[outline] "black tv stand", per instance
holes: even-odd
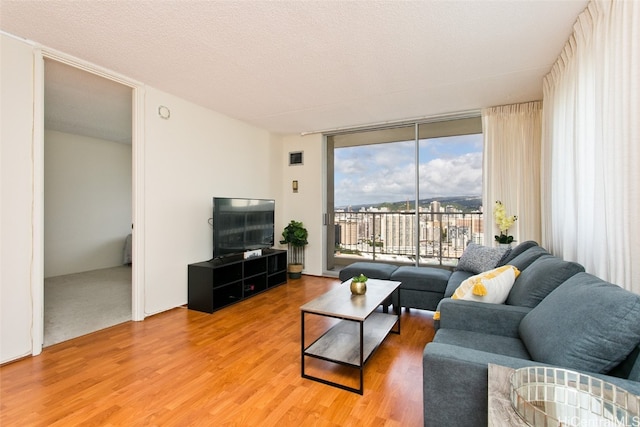
[[[255,256],[244,260],[243,254],[223,257],[188,265],[188,308],[199,311],[210,313],[269,289],[287,282],[287,250],[263,249],[261,256]]]

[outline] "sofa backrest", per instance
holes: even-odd
[[[515,281],[507,299],[506,304],[533,308],[539,304],[547,295],[568,279],[578,273],[584,271],[584,267],[578,263],[565,261],[555,256],[546,254],[539,257],[523,270]],[[537,248],[531,248],[530,252]]]
[[[512,265],[522,272],[532,264],[536,260],[540,257],[544,255],[550,255],[547,250],[539,246],[533,246],[507,261],[504,265]]]
[[[506,252],[496,266],[497,267],[501,267],[501,266],[510,264],[513,259],[514,259],[529,249],[538,246],[538,243],[532,240],[531,240],[520,243]]]
[[[474,273],[468,271],[460,270],[455,270],[451,275],[447,283],[447,286],[444,294],[444,298],[448,298],[452,296],[456,290],[461,284],[463,281],[474,275]]]
[[[534,361],[567,367],[567,368],[605,374],[612,372],[618,376],[636,380],[640,379],[640,363],[637,350],[640,345],[640,295],[635,294],[587,273],[582,272],[573,276],[553,291],[525,316],[519,326],[520,337]]]

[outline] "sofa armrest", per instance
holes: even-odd
[[[544,366],[559,367],[538,362],[471,349],[465,349],[455,345],[434,342],[426,344],[423,355],[423,406],[425,427],[451,425],[487,426],[488,388],[488,363],[505,366],[515,369],[531,366]],[[578,371],[614,384],[636,395],[640,395],[640,382],[600,374]],[[452,424],[452,420],[459,420],[459,422]]]
[[[531,310],[531,308],[525,307],[497,304],[483,303],[474,301],[458,300],[454,300],[450,298],[446,298],[441,300],[438,306],[439,318],[437,329],[441,328],[456,329],[519,338],[518,329],[520,322]]]
[[[424,427],[431,427],[452,425],[477,426],[486,426],[488,414],[488,364],[491,363],[511,367],[515,369],[534,364],[536,362],[470,349],[464,349],[458,346],[440,343],[428,343],[425,348],[423,356],[423,395]],[[459,421],[452,424],[452,420]]]

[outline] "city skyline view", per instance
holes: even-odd
[[[354,205],[368,205],[389,202],[394,203],[415,199],[415,141],[398,142],[337,148],[334,153],[334,204],[336,208]],[[419,171],[420,199],[439,197],[466,196],[482,196],[482,157],[483,141],[482,134],[473,134],[420,140],[418,153],[419,159]]]

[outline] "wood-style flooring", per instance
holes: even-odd
[[[20,360],[0,367],[0,426],[390,426],[417,427],[423,425],[422,382],[422,354],[425,344],[433,338],[432,313],[420,310],[402,311],[402,335],[390,334],[365,366],[364,396],[302,378],[300,366],[300,306],[339,284],[338,279],[304,276],[212,314],[177,308],[148,318],[142,322],[128,322],[46,348],[41,355]],[[354,370],[317,365],[317,372],[347,380]]]

